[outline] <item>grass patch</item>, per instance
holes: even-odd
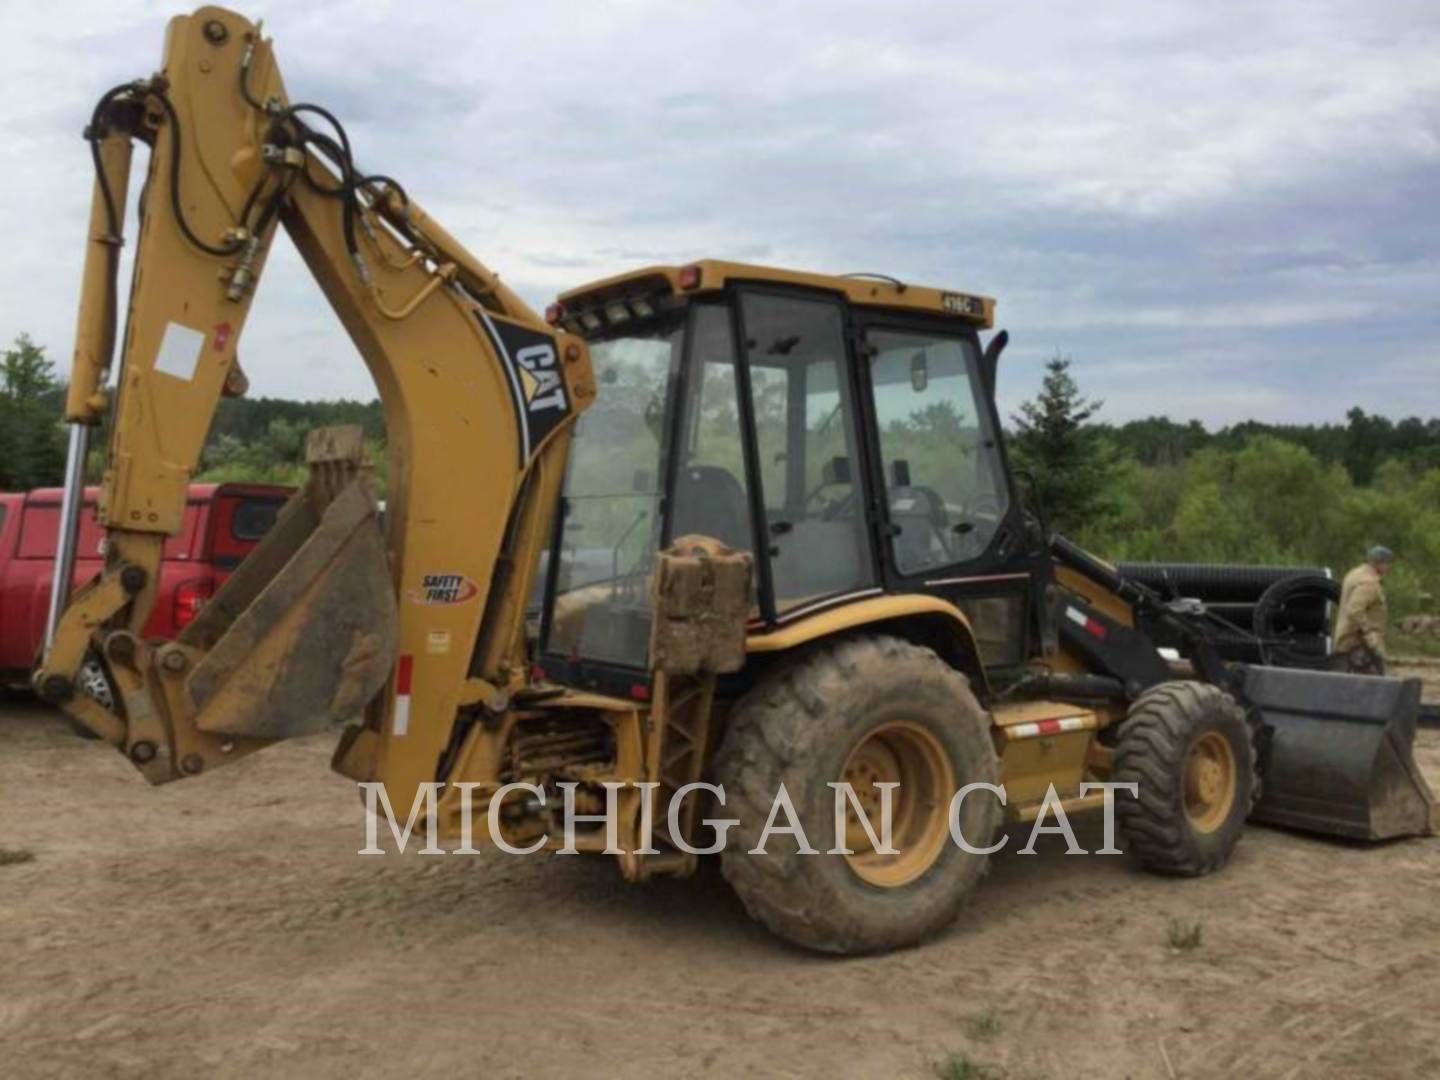
[[[1404,657],[1440,658],[1440,637],[1432,635],[1413,635],[1392,629],[1387,634],[1387,654],[1394,662],[1404,664]]]
[[[0,866],[18,865],[30,862],[35,858],[34,853],[28,850],[6,848],[0,847]]]
[[[1000,1074],[992,1067],[976,1062],[963,1052],[957,1052],[949,1055],[931,1068],[937,1080],[997,1080]]]
[[[1188,952],[1199,948],[1202,943],[1203,927],[1199,921],[1194,921],[1172,918],[1167,927],[1167,941],[1170,948],[1178,952]]]
[[[1003,1024],[997,1012],[992,1008],[988,1008],[970,1016],[965,1023],[966,1031],[972,1038],[981,1039],[987,1039],[995,1037],[1002,1030]]]

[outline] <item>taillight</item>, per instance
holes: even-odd
[[[680,269],[678,276],[678,283],[681,288],[687,290],[696,288],[700,285],[702,277],[701,267],[697,265],[688,265]]]
[[[565,314],[565,309],[563,305],[559,303],[552,303],[547,308],[545,312],[545,320],[551,325],[559,325]]]
[[[214,583],[207,579],[197,579],[181,583],[175,590],[173,602],[173,620],[177,629],[185,627],[197,616],[207,600],[214,595]]]

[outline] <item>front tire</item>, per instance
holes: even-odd
[[[963,677],[931,651],[889,636],[847,640],[786,663],[737,704],[715,763],[716,779],[724,786],[727,816],[739,819],[721,856],[722,872],[752,916],[781,937],[811,950],[846,954],[878,952],[914,944],[951,924],[986,870],[987,856],[964,851],[949,835],[949,807],[956,790],[969,782],[997,783],[999,770],[986,716]],[[893,781],[893,856],[875,852],[852,810],[844,831],[844,843],[854,854],[826,854],[836,844],[833,782],[848,780],[878,833],[880,792],[873,784]],[[988,847],[1001,819],[1001,803],[989,792],[977,791],[963,801],[959,825],[973,847]],[[753,854],[782,783],[808,840],[820,854],[800,854],[795,836],[770,835],[765,854]]]
[[[1221,868],[1230,858],[1259,789],[1251,730],[1243,710],[1231,696],[1213,685],[1176,680],[1156,685],[1134,701],[1121,727],[1114,755],[1113,782],[1138,784],[1138,797],[1117,799],[1117,821],[1127,849],[1150,871],[1186,876],[1201,876]]]

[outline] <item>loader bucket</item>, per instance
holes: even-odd
[[[1267,667],[1248,667],[1244,680],[1244,695],[1261,716],[1261,797],[1251,816],[1253,820],[1340,837],[1370,841],[1435,833],[1435,800],[1412,754],[1422,689],[1419,681]]]
[[[312,481],[283,508],[274,526],[176,640],[204,651],[184,685],[199,729],[216,733],[279,739],[320,732],[339,722],[354,721],[387,680],[395,662],[398,614],[375,502],[366,481],[350,463],[325,459],[327,430],[311,436]],[[359,455],[359,434],[346,453]]]

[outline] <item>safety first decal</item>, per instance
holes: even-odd
[[[410,702],[413,673],[413,656],[409,654],[401,654],[398,659],[395,681],[395,701],[392,724],[392,734],[397,737],[407,734],[410,709]]]
[[[478,595],[478,585],[466,575],[457,573],[430,573],[423,576],[420,589],[408,591],[409,598],[416,603],[427,605],[446,605],[463,603]]]

